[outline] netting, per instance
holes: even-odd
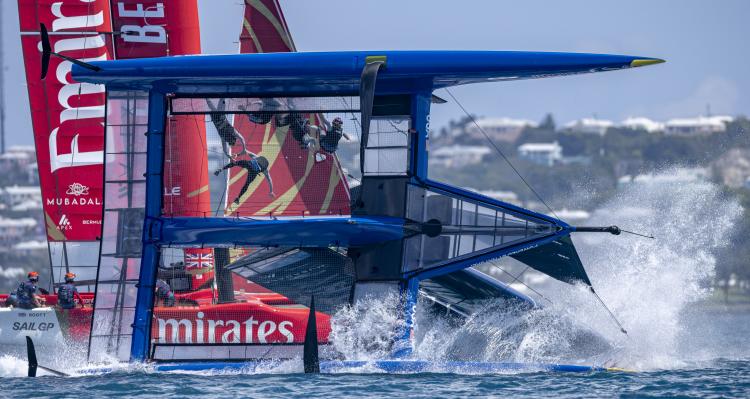
[[[148,114],[148,95],[144,92],[109,92],[107,106],[109,117],[105,136],[106,150],[105,159],[104,210],[101,247],[95,299],[95,309],[90,340],[89,356],[91,360],[100,361],[112,356],[126,361],[129,357],[138,281],[140,275],[142,234],[145,211],[145,185],[146,137]]]
[[[330,330],[330,317],[337,309],[348,304],[354,283],[354,268],[344,249],[330,248],[296,248],[288,247],[266,248],[241,247],[231,248],[182,248],[162,247],[153,312],[152,341],[155,359],[173,359],[222,358],[232,351],[232,358],[260,359],[265,358],[293,357],[304,341],[310,298],[315,297],[319,343],[327,343]],[[289,346],[281,357],[277,347],[272,353],[270,347]],[[224,349],[209,348],[210,346],[228,346]]]
[[[163,215],[168,216],[282,216],[345,215],[350,213],[349,187],[360,179],[359,162],[359,144],[360,138],[358,97],[304,97],[299,98],[176,98],[171,100],[171,115],[168,122],[165,155],[165,197]],[[190,114],[193,123],[205,126],[206,138],[189,146],[184,145],[186,129],[176,121]]]

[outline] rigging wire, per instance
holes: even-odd
[[[654,236],[650,234],[643,234],[635,232],[622,229],[620,229],[621,232],[631,234],[633,235],[651,239],[655,239],[655,236]]]
[[[479,130],[494,149],[505,161],[526,186],[551,213],[555,218],[560,219],[554,211],[535,189],[531,186],[509,159],[495,143],[491,139],[482,127],[477,123],[475,118],[466,109],[446,86],[445,90],[448,94],[456,103],[471,121]]]
[[[628,334],[627,332],[619,321],[613,313],[604,302],[592,286],[588,286],[590,291],[596,298],[602,306],[609,314],[610,317],[619,328],[621,332],[627,336]]]

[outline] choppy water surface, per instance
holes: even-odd
[[[710,294],[705,283],[713,277],[715,262],[711,250],[725,245],[741,208],[709,183],[684,183],[644,185],[627,188],[595,214],[592,224],[618,224],[624,228],[656,234],[657,241],[627,236],[582,235],[574,237],[595,287],[629,332],[627,336],[620,333],[610,318],[585,288],[553,283],[544,293],[552,302],[533,312],[518,312],[502,303],[489,304],[485,312],[458,324],[432,314],[425,306],[418,306],[415,333],[415,357],[420,359],[530,362],[616,366],[637,370],[633,373],[520,373],[476,375],[439,373],[403,374],[399,375],[377,374],[366,368],[333,375],[301,375],[301,362],[287,362],[260,372],[241,374],[189,373],[156,374],[145,368],[126,367],[112,375],[26,379],[24,355],[0,355],[0,397],[11,397],[172,396],[330,397],[335,396],[385,397],[510,396],[551,397],[660,396],[750,397],[750,310],[700,306]],[[342,310],[333,317],[332,347],[344,358],[359,360],[384,358],[390,351],[388,344],[398,321],[387,300]],[[67,364],[76,354],[55,355],[47,351],[45,363],[66,370],[83,364]]]

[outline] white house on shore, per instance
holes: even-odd
[[[584,118],[576,120],[567,123],[563,126],[563,130],[568,131],[587,133],[603,135],[606,134],[607,129],[614,126],[613,121],[593,118]]]
[[[621,122],[619,126],[629,129],[636,130],[644,130],[650,133],[658,132],[664,130],[664,123],[657,122],[645,117],[629,117]]]
[[[474,146],[452,145],[438,148],[430,152],[429,157],[429,164],[442,165],[448,167],[460,167],[481,162],[483,157],[491,152],[491,148],[484,146]]]
[[[529,120],[519,119],[514,119],[503,117],[501,118],[483,118],[476,121],[476,125],[472,124],[467,127],[467,132],[471,137],[484,139],[481,129],[491,138],[499,141],[514,142],[520,135],[523,130],[528,127],[538,127],[537,123]]]
[[[526,143],[518,147],[518,155],[522,158],[541,165],[552,166],[562,160],[562,148],[557,141],[550,143]]]
[[[734,118],[730,116],[712,116],[708,117],[700,116],[696,118],[681,118],[668,120],[665,124],[664,132],[668,135],[683,136],[688,136],[709,135],[713,133],[717,133],[726,131],[726,124],[733,121]]]

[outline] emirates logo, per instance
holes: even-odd
[[[76,183],[71,184],[66,192],[66,194],[75,196],[88,195],[89,193],[89,187],[76,182]]]

